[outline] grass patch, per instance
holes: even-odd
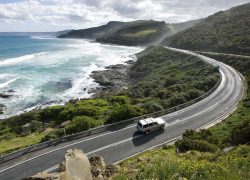
[[[10,152],[18,150],[29,146],[35,144],[39,143],[45,135],[45,133],[34,133],[27,136],[22,137],[18,137],[11,139],[7,141],[0,141],[0,153],[1,155],[6,154]]]
[[[124,36],[133,37],[144,37],[158,32],[157,31],[156,29],[147,29],[149,30],[144,30],[133,33],[128,33],[124,34]]]

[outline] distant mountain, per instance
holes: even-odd
[[[74,30],[72,29],[68,30],[65,30],[61,31],[53,32],[53,35],[57,37],[61,35],[66,34]]]
[[[152,45],[159,44],[162,40],[171,35],[182,30],[190,27],[194,24],[200,21],[200,20],[191,21],[183,23],[175,24],[167,24],[163,21],[143,20],[138,20],[140,21],[124,22],[112,21],[102,26],[85,29],[76,30],[70,31],[57,37],[62,38],[75,38],[94,39],[98,42],[125,45]]]
[[[162,21],[162,22],[150,20],[151,21],[139,21],[131,22],[128,24],[121,26],[117,29],[111,33],[108,33],[101,36],[96,39],[97,42],[110,43],[114,44],[129,45],[147,45],[152,43],[165,34],[170,32],[170,30],[166,24],[166,23]]]
[[[91,39],[95,39],[105,34],[110,33],[115,30],[119,27],[128,23],[125,22],[111,21],[105,25],[85,29],[73,30],[65,33],[58,36],[60,38],[76,38]]]
[[[250,55],[250,3],[238,6],[225,11],[221,11],[214,14],[210,16],[198,23],[194,26],[165,39],[162,43],[162,45],[168,45],[174,47],[191,50],[211,51],[216,52],[237,54]]]

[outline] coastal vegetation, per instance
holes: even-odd
[[[249,171],[250,167],[250,145],[250,91],[248,87],[246,91],[244,99],[239,105],[237,110],[225,120],[218,124],[206,130],[195,131],[193,130],[188,130],[182,135],[182,139],[177,141],[173,146],[164,146],[160,148],[149,151],[120,163],[120,168],[119,173],[112,179],[142,179],[146,178],[153,179],[176,179],[180,178],[193,179],[249,179],[250,175]],[[245,85],[249,87],[250,83],[249,79],[250,75],[249,66],[245,65],[250,62],[250,57],[234,55],[230,54],[230,55],[214,53],[202,53],[205,55],[230,65],[241,72],[245,78]]]
[[[250,3],[238,6],[225,11],[221,11],[214,14],[206,18],[194,26],[165,39],[162,44],[183,49],[194,50],[207,51],[225,53],[239,54],[246,55],[250,55],[250,48],[249,50],[250,38],[249,36],[250,32],[249,26],[250,20]]]
[[[111,94],[104,94],[91,99],[74,100],[70,101],[63,106],[54,106],[21,114],[17,116],[14,116],[0,122],[0,154],[6,153],[40,141],[45,141],[63,136],[72,134],[86,130],[104,124],[112,123],[154,112],[175,106],[184,103],[200,96],[213,87],[217,82],[219,78],[219,74],[215,67],[193,56],[169,50],[162,47],[149,47],[143,53],[132,67],[129,72],[129,81],[127,89]],[[38,137],[28,143],[28,137]],[[15,144],[15,139],[23,140],[19,144]]]

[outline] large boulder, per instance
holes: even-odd
[[[6,106],[4,104],[0,104],[0,114],[3,114],[5,109],[6,109]]]
[[[36,175],[23,179],[26,180],[92,180],[92,178],[89,161],[86,155],[81,150],[77,149],[69,149],[66,154],[64,159],[60,165],[57,173],[48,173],[44,172],[36,174]]]
[[[117,167],[114,165],[106,165],[103,158],[99,156],[93,156],[88,159],[86,155],[84,154],[82,150],[76,149],[69,149],[66,154],[64,160],[59,165],[58,172],[56,173],[50,173],[42,172],[30,177],[23,179],[26,180],[93,180],[98,180],[107,179],[113,175],[118,171]]]

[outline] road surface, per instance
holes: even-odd
[[[114,163],[150,148],[163,143],[169,142],[179,136],[187,129],[195,129],[202,128],[213,125],[230,114],[236,107],[244,92],[244,86],[240,75],[231,67],[204,56],[198,55],[204,60],[219,66],[222,75],[222,79],[221,83],[215,92],[201,101],[188,107],[173,113],[162,116],[166,123],[164,131],[153,132],[148,135],[144,135],[136,133],[136,125],[134,124],[124,127],[118,130],[110,131],[60,144],[27,154],[4,163],[0,164],[0,180],[11,180],[20,179],[42,171],[52,171],[56,169],[57,165],[63,158],[67,149],[74,148],[82,149],[88,156],[95,155],[93,154],[102,156],[107,163]],[[192,52],[184,51],[188,53]]]

